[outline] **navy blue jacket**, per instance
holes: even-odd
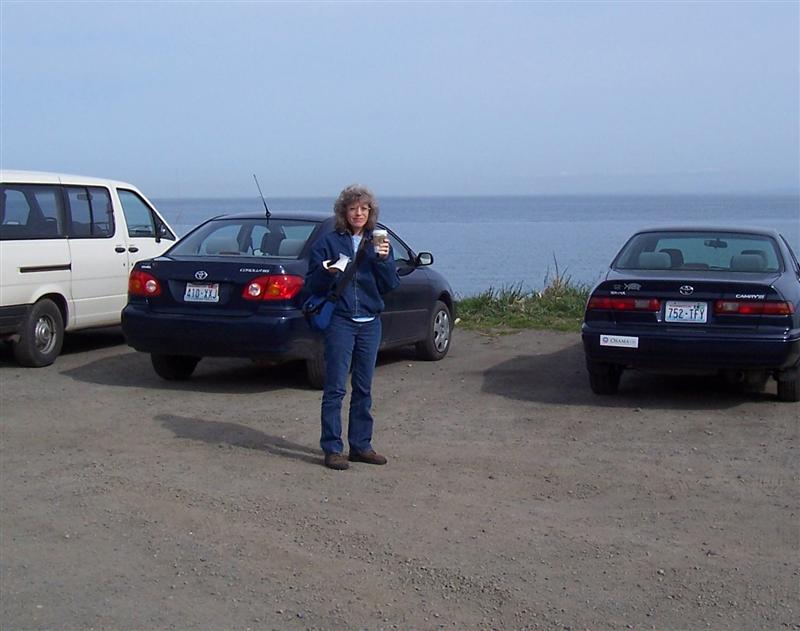
[[[381,296],[399,285],[400,281],[391,249],[388,257],[384,261],[377,256],[371,243],[365,243],[361,260],[353,277],[337,301],[334,313],[351,318],[376,316],[384,309],[384,303]],[[334,231],[323,236],[315,242],[311,250],[308,270],[305,279],[305,284],[314,295],[323,295],[333,290],[344,275],[343,271],[332,274],[322,266],[322,261],[329,260],[336,262],[341,254],[347,255],[352,262],[355,258],[351,233]],[[371,242],[372,233],[365,230],[361,238]]]

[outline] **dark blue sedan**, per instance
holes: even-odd
[[[800,264],[785,238],[775,231],[749,228],[660,227],[635,233],[615,257],[605,278],[594,287],[589,298],[582,327],[582,337],[591,388],[597,394],[615,394],[624,368],[687,373],[719,373],[728,378],[762,388],[770,376],[776,380],[779,400],[800,401]]]
[[[272,213],[268,219],[264,214],[246,214],[216,217],[200,225],[159,257],[137,263],[130,274],[128,303],[122,314],[122,328],[128,344],[140,351],[150,353],[155,373],[168,380],[189,378],[201,358],[210,356],[247,358],[270,362],[305,360],[309,382],[319,388],[325,382],[321,334],[311,331],[300,308],[309,294],[303,283],[312,242],[333,229],[333,216],[307,213]],[[434,256],[426,252],[416,253],[389,229],[389,236],[401,281],[400,286],[384,296],[386,308],[381,315],[383,330],[381,349],[414,344],[421,359],[441,360],[450,348],[454,318],[453,293],[448,282],[430,266]]]

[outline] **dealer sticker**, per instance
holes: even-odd
[[[600,346],[607,346],[629,348],[638,348],[638,337],[601,334],[600,337]]]

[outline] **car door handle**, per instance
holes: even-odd
[[[126,248],[122,246],[116,246],[115,248],[115,252],[120,253],[124,253],[126,250]]]
[[[139,251],[139,248],[136,246],[130,246],[128,249],[129,252],[134,253]]]

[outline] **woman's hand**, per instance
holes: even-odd
[[[390,249],[390,245],[388,239],[384,239],[379,245],[375,247],[376,254],[382,259],[386,259],[388,257]]]

